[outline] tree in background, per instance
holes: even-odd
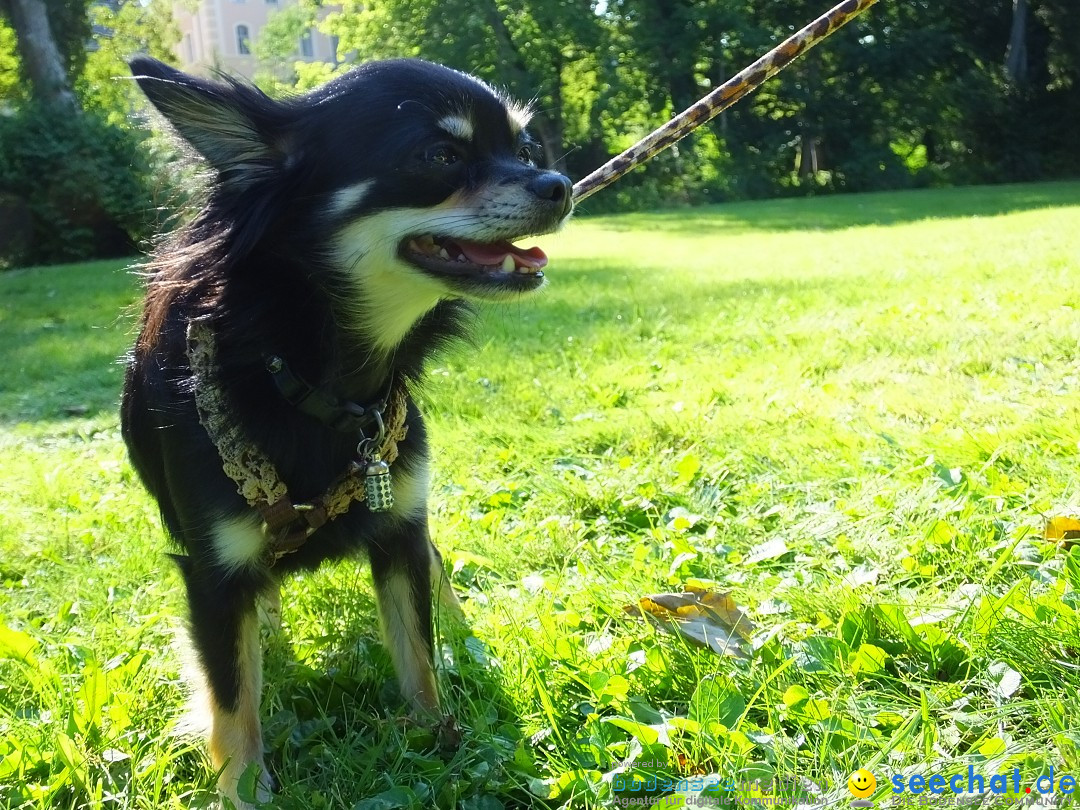
[[[86,0],[0,0],[0,12],[13,30],[20,59],[19,64],[21,76],[29,84],[29,93],[36,103],[72,114],[77,114],[78,106],[72,87],[72,78],[81,67],[90,30],[86,12]]]
[[[0,117],[0,266],[132,254],[136,243],[146,237],[162,218],[153,200],[152,167],[148,164],[141,131],[124,124],[134,109],[134,83],[116,80],[127,71],[122,57],[142,49],[166,56],[172,27],[169,6],[160,0],[93,7],[94,33],[85,0],[0,0],[0,12],[6,25],[0,27],[0,42],[15,40],[18,59],[0,59],[0,101],[9,113]]]
[[[1080,172],[1074,133],[1080,130],[1080,19],[1073,0],[891,0],[876,6],[716,120],[587,204],[594,211],[764,196],[1061,177]],[[830,5],[814,0],[762,4],[744,0],[341,0],[340,6],[300,0],[275,14],[254,45],[262,67],[256,81],[272,94],[309,89],[361,60],[417,55],[474,73],[520,98],[534,100],[534,127],[550,164],[575,177],[582,176],[726,79]],[[141,99],[126,75],[125,56],[142,51],[169,60],[176,35],[169,0],[125,0],[86,8],[86,0],[0,0],[0,104],[18,114],[0,118],[0,235],[21,230],[4,224],[14,205],[25,216],[32,198],[35,221],[48,224],[19,259],[36,261],[128,249],[161,205],[152,204],[144,180],[155,173],[139,167],[147,150],[125,150],[136,134],[112,141],[111,129],[90,132],[88,126],[122,126]],[[295,61],[299,35],[313,26],[339,38],[339,65]],[[37,102],[50,98],[81,111],[68,118],[95,122],[73,129],[70,120],[50,126]],[[41,9],[46,9],[54,48],[41,44]],[[94,220],[86,189],[105,189]],[[99,176],[81,176],[70,154]],[[94,24],[93,46],[85,48],[89,22]],[[134,177],[142,184],[140,193],[124,185]],[[69,228],[55,225],[78,211]]]
[[[326,12],[319,4],[310,0],[300,1],[283,7],[271,15],[253,45],[252,49],[259,66],[254,78],[255,84],[274,97],[284,93],[309,90],[326,82],[339,72],[347,69],[350,65],[303,61],[297,58],[297,44],[305,33],[317,27]]]
[[[144,98],[134,81],[128,80],[127,60],[134,54],[147,54],[168,62],[174,61],[173,48],[181,37],[172,16],[173,0],[116,0],[110,3],[95,3],[89,7],[89,16],[94,32],[92,47],[86,52],[85,65],[76,82],[76,89],[83,106],[98,113],[114,125],[126,125],[130,122],[131,111],[144,108]]]
[[[588,205],[592,209],[827,190],[862,190],[953,182],[1029,179],[1077,170],[1077,155],[1065,142],[1070,131],[1054,122],[1075,119],[1080,16],[1069,12],[1070,0],[961,0],[948,4],[895,0],[875,7],[719,119]],[[535,128],[553,164],[579,177],[705,93],[821,12],[829,5],[810,0],[763,4],[740,0],[535,0],[512,4],[498,0],[346,0],[340,11],[326,15],[320,25],[359,60],[402,55],[421,56],[472,72],[520,97],[536,98]]]
[[[599,70],[597,56],[604,43],[603,24],[589,0],[531,0],[505,5],[496,0],[345,0],[339,12],[329,14],[324,24],[327,31],[339,37],[340,52],[352,51],[361,59],[401,56],[420,56],[467,71],[500,86],[518,98],[534,100],[536,111],[533,127],[550,163],[562,167],[567,138],[568,116],[581,114],[574,105],[590,94],[585,86]],[[571,82],[580,95],[568,99],[566,89]]]

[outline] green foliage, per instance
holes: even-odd
[[[295,91],[307,91],[331,79],[338,71],[334,65],[320,62],[308,62],[298,59],[298,48],[300,40],[304,33],[315,28],[321,13],[320,5],[310,0],[302,0],[272,13],[253,46],[253,52],[258,61],[259,68],[255,76],[256,83],[267,92],[274,95]]]
[[[704,129],[587,203],[583,214],[729,200],[1075,176],[1080,170],[1075,134],[1080,128],[1080,24],[1069,0],[1030,0],[1027,80],[1013,85],[1002,69],[1014,8],[1007,0],[929,4],[916,0],[880,3]],[[579,178],[723,81],[825,9],[812,0],[765,4],[736,0],[525,0],[347,0],[338,6],[302,0],[273,15],[255,43],[258,84],[274,95],[313,88],[362,59],[417,55],[472,72],[520,98],[535,101],[534,129],[551,164]],[[170,61],[177,36],[168,0],[93,4],[87,16],[85,0],[49,0],[50,17],[83,106],[118,127],[145,103],[133,83],[115,79],[126,74],[125,57],[141,51]],[[0,19],[0,101],[18,109],[30,95],[19,80],[12,30]],[[312,26],[339,37],[339,65],[296,61],[298,36]],[[94,23],[93,48],[85,49],[88,21]],[[154,175],[136,182],[161,185]]]
[[[24,89],[20,84],[19,63],[17,52],[17,42],[14,30],[6,20],[0,17],[0,104],[18,102],[22,101]]]
[[[0,196],[6,213],[19,227],[4,228],[5,242],[0,247],[0,262],[7,264],[47,263],[91,256],[129,255],[138,242],[148,237],[160,222],[152,203],[148,185],[149,169],[139,133],[109,125],[93,115],[71,116],[29,104],[12,116],[0,116]]]
[[[1031,81],[1023,88],[1010,87],[1001,71],[1012,19],[1012,3],[959,2],[940,5],[905,0],[876,6],[686,142],[588,203],[592,212],[740,198],[1068,176],[1080,171],[1074,134],[1080,125],[1080,34],[1064,0],[1034,0],[1027,34]],[[761,5],[739,0],[617,0],[602,5],[588,0],[531,0],[524,2],[445,0],[350,0],[317,23],[358,60],[395,56],[422,56],[473,72],[518,96],[537,100],[534,126],[552,163],[578,178],[692,102],[826,9],[812,0]],[[304,21],[317,20],[308,4]]]
[[[130,126],[131,112],[146,107],[145,99],[135,82],[126,80],[130,72],[126,60],[139,52],[171,63],[174,58],[172,47],[179,39],[179,33],[172,17],[173,3],[169,0],[123,0],[117,3],[102,3],[91,5],[89,13],[95,29],[94,48],[87,53],[85,69],[80,76],[76,88],[84,108],[97,114],[116,126]]]
[[[475,345],[440,360],[421,396],[433,447],[432,527],[472,628],[440,622],[440,692],[465,734],[460,751],[441,754],[430,728],[405,722],[366,574],[351,560],[285,583],[282,637],[268,633],[262,718],[278,807],[300,810],[339,808],[605,808],[642,795],[626,782],[700,777],[759,785],[707,791],[743,806],[773,806],[804,777],[821,786],[814,803],[847,806],[846,775],[865,766],[882,782],[890,773],[997,773],[1020,768],[1024,786],[1052,765],[1058,774],[1080,771],[1077,650],[1080,646],[1080,549],[1042,538],[1043,516],[1080,507],[1079,305],[1080,183],[796,199],[590,219],[548,239],[549,287],[537,300],[483,308]],[[104,805],[129,810],[210,806],[213,777],[199,746],[168,733],[185,706],[172,634],[184,600],[156,512],[125,459],[114,410],[123,369],[114,361],[131,342],[137,281],[115,262],[21,270],[0,276],[0,590],[0,806],[40,810]],[[730,592],[758,627],[748,661],[716,656],[623,611],[642,596],[681,589],[690,582]],[[698,792],[687,783],[670,793],[670,807]]]
[[[533,127],[551,161],[560,164],[568,141],[567,118],[591,126],[599,113],[597,81],[607,83],[610,70],[602,19],[596,14],[591,0],[537,0],[533,2],[506,4],[493,0],[446,0],[377,0],[373,2],[347,1],[340,12],[328,14],[322,26],[340,39],[340,52],[354,52],[359,59],[399,56],[420,56],[474,73],[525,100],[534,99],[537,111]],[[587,109],[564,105],[563,92],[568,83],[574,83],[579,66],[593,87],[575,94],[573,102],[593,101]],[[574,130],[568,135],[576,141],[596,137],[587,130]]]
[[[86,45],[91,39],[91,24],[88,12],[89,0],[44,0],[51,32],[70,82],[74,82],[81,74],[85,64],[88,50]],[[7,11],[6,4],[0,4],[0,102],[23,102],[30,94],[18,54],[18,40],[9,20],[4,16]]]
[[[84,113],[78,115],[58,114],[33,103],[16,54],[16,35],[8,20],[0,19],[0,134],[0,267],[100,256],[128,255],[164,223],[173,207],[159,190],[178,175],[174,152],[160,139],[130,126],[132,114],[146,105],[134,82],[121,80],[128,74],[126,59],[138,51],[169,60],[177,32],[172,20],[172,4],[163,0],[95,4],[88,9],[83,0],[48,0],[49,22]]]

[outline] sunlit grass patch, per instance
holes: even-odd
[[[1078,772],[1080,550],[1041,537],[1045,516],[1080,506],[1080,184],[1054,184],[773,202],[583,221],[544,245],[553,259],[549,288],[534,300],[483,310],[473,346],[438,361],[423,396],[434,444],[433,530],[466,605],[471,631],[443,625],[438,653],[445,703],[465,732],[459,752],[439,752],[432,732],[405,723],[389,660],[374,631],[374,604],[364,567],[345,563],[290,582],[284,590],[284,634],[269,637],[263,715],[270,763],[283,808],[613,806],[634,779],[760,779],[766,794],[805,776],[828,798],[848,800],[846,775],[863,765],[876,774],[882,797],[891,773],[995,773],[1019,766],[1027,783],[1052,764],[1059,773]],[[173,639],[183,601],[156,514],[125,461],[115,411],[137,285],[115,262],[0,274],[0,806],[188,807],[209,805],[213,779],[197,746],[170,733],[185,704]],[[749,660],[714,655],[623,610],[644,595],[682,589],[688,582],[731,593],[758,627]]]

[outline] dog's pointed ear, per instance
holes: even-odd
[[[246,185],[281,167],[286,162],[290,115],[288,107],[271,99],[255,87],[238,81],[211,81],[191,76],[149,57],[136,57],[129,63],[134,77],[147,97],[169,122],[179,135],[217,170],[223,181]]]

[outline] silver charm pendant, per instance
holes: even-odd
[[[364,482],[367,507],[373,512],[383,512],[391,510],[394,504],[394,496],[389,465],[380,458],[378,454],[370,456],[366,464]]]

